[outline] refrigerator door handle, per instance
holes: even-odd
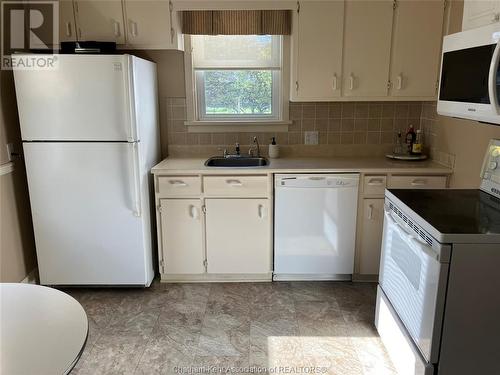
[[[136,109],[134,104],[135,102],[134,84],[133,65],[131,58],[129,58],[127,62],[129,68],[127,69],[126,84],[128,87],[128,96],[127,98],[128,102],[127,104],[129,108],[129,134],[128,141],[131,142],[137,141],[138,139],[136,120]]]
[[[139,217],[142,215],[141,192],[141,180],[139,164],[139,158],[138,145],[135,141],[133,144],[132,142],[133,162],[133,175],[134,181],[133,185],[134,195],[134,216]]]

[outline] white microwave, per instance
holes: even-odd
[[[500,25],[497,23],[483,27],[454,34],[444,37],[437,109],[438,114],[451,117],[468,119],[495,124],[500,124],[500,76],[499,72],[500,38]]]

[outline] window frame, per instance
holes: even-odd
[[[191,43],[191,37],[186,35],[184,39],[185,43],[185,52],[184,54],[185,66],[187,120],[184,124],[188,126],[188,131],[204,132],[249,131],[268,131],[272,132],[281,131],[287,131],[290,123],[289,118],[289,113],[290,61],[290,40],[289,36],[280,36],[281,40],[281,69],[271,69],[279,79],[273,78],[273,100],[272,107],[274,112],[270,115],[224,115],[220,116],[214,115],[203,115],[201,108],[204,108],[203,95],[198,95],[197,90],[203,86],[203,80],[198,77],[194,68]],[[258,68],[248,68],[248,70],[263,70]],[[228,70],[243,70],[239,69],[228,68]],[[225,70],[222,68],[215,70]]]

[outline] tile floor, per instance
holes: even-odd
[[[265,367],[276,373],[312,373],[307,367],[317,367],[320,373],[348,375],[367,374],[373,375],[396,374],[373,325],[375,298],[375,284],[338,282],[163,284],[155,281],[150,289],[65,289],[82,304],[89,318],[90,330],[87,346],[72,374],[153,374],[212,373],[234,367],[234,371],[257,374]]]

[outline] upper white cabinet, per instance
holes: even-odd
[[[297,10],[294,14],[292,26],[292,49],[293,59],[291,96],[293,100],[329,100],[341,95],[342,56],[344,5],[344,1],[315,1],[313,2],[303,2],[299,4]]]
[[[71,41],[76,40],[76,27],[75,18],[72,0],[59,0],[59,38],[60,42]]]
[[[431,97],[436,95],[441,46],[442,42],[441,36],[443,31],[444,1],[431,1],[397,0],[394,18],[394,27],[390,82],[391,80],[391,95],[401,97]]]
[[[183,49],[183,40],[182,36],[179,32],[180,28],[177,13],[172,11],[172,3],[167,0],[142,1],[136,0],[131,1],[127,0],[124,1],[127,36],[127,46],[136,49]]]
[[[116,42],[119,48],[134,49],[174,49],[183,50],[184,46],[183,37],[180,31],[179,13],[172,10],[172,3],[168,0],[65,0],[59,0],[60,7],[59,26],[61,41],[109,41]]]
[[[467,30],[495,23],[500,21],[500,1],[469,0],[465,0],[464,3],[462,30]]]
[[[393,11],[393,1],[389,0],[375,1],[358,1],[350,0],[345,2],[344,54],[343,77],[343,96],[369,97],[386,96],[388,91],[389,68]]]
[[[121,44],[125,44],[124,21],[121,1],[117,0],[83,0],[74,2],[75,8],[75,14],[77,22],[77,30],[78,40],[89,41],[112,41]]]
[[[435,100],[442,41],[445,0],[428,0],[424,1],[406,0],[328,0],[324,1],[300,1],[292,23],[291,101],[380,100]]]

